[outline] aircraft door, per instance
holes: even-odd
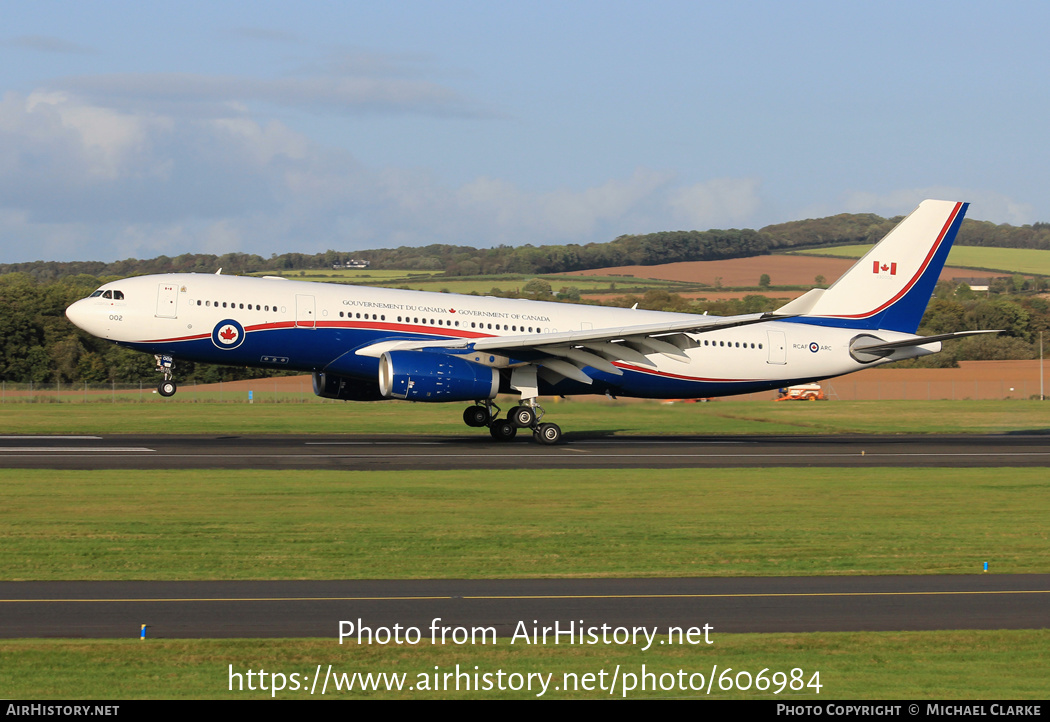
[[[309,328],[316,328],[315,307],[315,297],[311,295],[304,295],[296,294],[296,327]]]
[[[156,311],[156,317],[161,318],[177,318],[177,310],[178,288],[177,284],[163,283],[158,285],[158,293]]]
[[[767,331],[768,349],[768,359],[766,363],[782,365],[786,364],[786,336],[784,332],[771,330]]]

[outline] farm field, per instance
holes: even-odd
[[[948,263],[960,269],[976,269],[1003,274],[1018,274],[1050,275],[1050,251],[1045,250],[965,246],[953,246],[949,254]],[[829,256],[854,259],[860,257],[870,249],[870,245],[854,245],[829,248],[797,251],[793,254],[814,257],[825,257]]]
[[[328,269],[322,270],[287,271],[281,272],[266,271],[248,274],[254,276],[279,276],[294,280],[342,282],[361,285],[380,284],[396,281],[409,283],[424,280],[442,273],[439,271],[426,271],[395,269]]]
[[[460,277],[447,277],[439,273],[422,273],[392,270],[362,272],[334,271],[321,271],[290,272],[282,277],[292,280],[312,281],[395,288],[405,288],[418,291],[443,292],[465,294],[490,295],[493,289],[498,289],[500,293],[519,292],[532,279],[538,278],[548,281],[555,293],[568,286],[574,286],[584,293],[619,294],[632,292],[642,293],[651,288],[659,288],[674,292],[681,288],[693,288],[696,284],[685,284],[674,281],[647,278],[593,277],[568,279],[558,274],[523,275],[517,274],[490,276]],[[273,275],[262,273],[253,275]]]

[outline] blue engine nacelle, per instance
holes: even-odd
[[[313,377],[313,390],[316,395],[323,398],[344,400],[363,401],[383,400],[387,397],[381,395],[376,381],[352,378],[323,372],[314,372]]]
[[[499,373],[496,369],[469,361],[463,358],[449,354],[419,351],[389,351],[381,356],[379,367],[379,391],[384,397],[427,402],[468,401],[494,398],[499,390]]]

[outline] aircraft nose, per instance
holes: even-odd
[[[72,304],[65,310],[65,314],[70,321],[75,325],[85,331],[92,332],[90,321],[91,317],[86,299],[82,299]]]

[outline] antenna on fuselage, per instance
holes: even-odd
[[[222,269],[222,267],[218,267],[220,268],[216,271],[215,275],[221,275]]]

